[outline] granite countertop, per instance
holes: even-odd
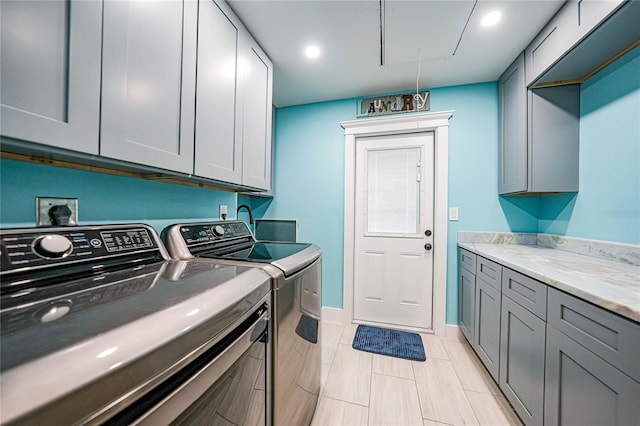
[[[613,244],[609,250],[603,242],[595,242],[589,245],[589,240],[573,239],[565,237],[549,236],[545,234],[501,234],[471,233],[459,233],[458,246],[542,282],[632,320],[640,323],[640,265],[635,264],[640,247],[631,245]],[[482,234],[491,238],[478,238]],[[510,239],[509,235],[517,235]]]

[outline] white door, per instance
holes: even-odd
[[[433,232],[434,144],[434,136],[432,132],[425,133],[357,138],[356,159],[354,289],[354,321],[410,328],[432,329],[433,256],[432,252]]]

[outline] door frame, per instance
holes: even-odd
[[[391,136],[403,134],[434,132],[434,209],[433,270],[433,297],[432,318],[433,333],[443,337],[446,333],[446,300],[448,223],[447,219],[448,201],[448,133],[449,119],[453,116],[454,111],[409,114],[397,117],[381,117],[340,122],[345,131],[345,193],[344,216],[344,263],[343,286],[343,318],[348,323],[353,322],[355,240],[356,146],[359,138],[374,136]]]

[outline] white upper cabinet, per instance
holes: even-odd
[[[242,52],[244,65],[246,69],[241,73],[243,82],[242,100],[243,118],[242,136],[243,156],[242,183],[247,186],[269,190],[271,185],[272,117],[272,65],[270,61],[254,40],[247,37],[244,40]]]
[[[527,171],[528,164],[527,141],[527,91],[525,81],[525,68],[524,54],[521,54],[503,74],[499,80],[500,113],[499,118],[500,130],[499,139],[500,153],[499,194],[505,194],[526,191],[528,182]]]
[[[640,2],[620,0],[569,0],[565,4],[499,79],[500,113],[500,151],[499,194],[532,194],[566,192],[579,191],[580,84],[620,54],[637,45],[640,35]]]
[[[577,0],[577,16],[578,38],[581,38],[587,35],[622,4],[626,0]]]
[[[526,84],[529,85],[540,75],[568,51],[578,38],[577,15],[578,8],[576,1],[570,1],[565,4],[525,50],[526,64]]]
[[[191,173],[193,169],[197,8],[196,0],[172,1],[159,1],[106,1],[104,7],[102,114],[100,154],[107,157],[184,173]]]
[[[272,68],[272,64],[226,3],[209,0],[200,0],[199,9],[195,143],[194,175],[256,189],[269,190],[271,185]]]
[[[99,137],[102,1],[24,1],[2,0],[0,4],[1,26],[0,62],[1,66],[1,135],[7,137],[92,154],[98,154]]]
[[[237,26],[227,18],[212,0],[202,0],[199,5],[198,26],[198,39],[196,115],[195,133],[196,137],[194,175],[217,179],[231,183],[242,184],[242,139],[236,136],[241,134],[241,109],[236,103],[236,95],[238,88],[237,64],[240,32]]]
[[[525,50],[527,87],[540,87],[552,85],[580,83],[588,78],[619,55],[632,47],[640,38],[640,2],[633,0],[568,0]]]
[[[522,53],[499,79],[500,113],[499,150],[500,154],[499,185],[499,193],[503,195],[510,194],[572,192],[577,192],[579,188],[579,134],[580,96],[579,85],[567,85],[527,90],[525,83],[524,59]]]

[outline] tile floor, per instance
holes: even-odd
[[[342,325],[324,322],[322,326],[322,364],[323,386],[312,425],[317,426],[340,425],[422,425],[427,426],[450,425],[522,425],[515,413],[467,343],[454,338],[443,338],[427,334],[421,334],[427,358],[426,362],[416,362],[354,350],[351,346],[357,325]]]

